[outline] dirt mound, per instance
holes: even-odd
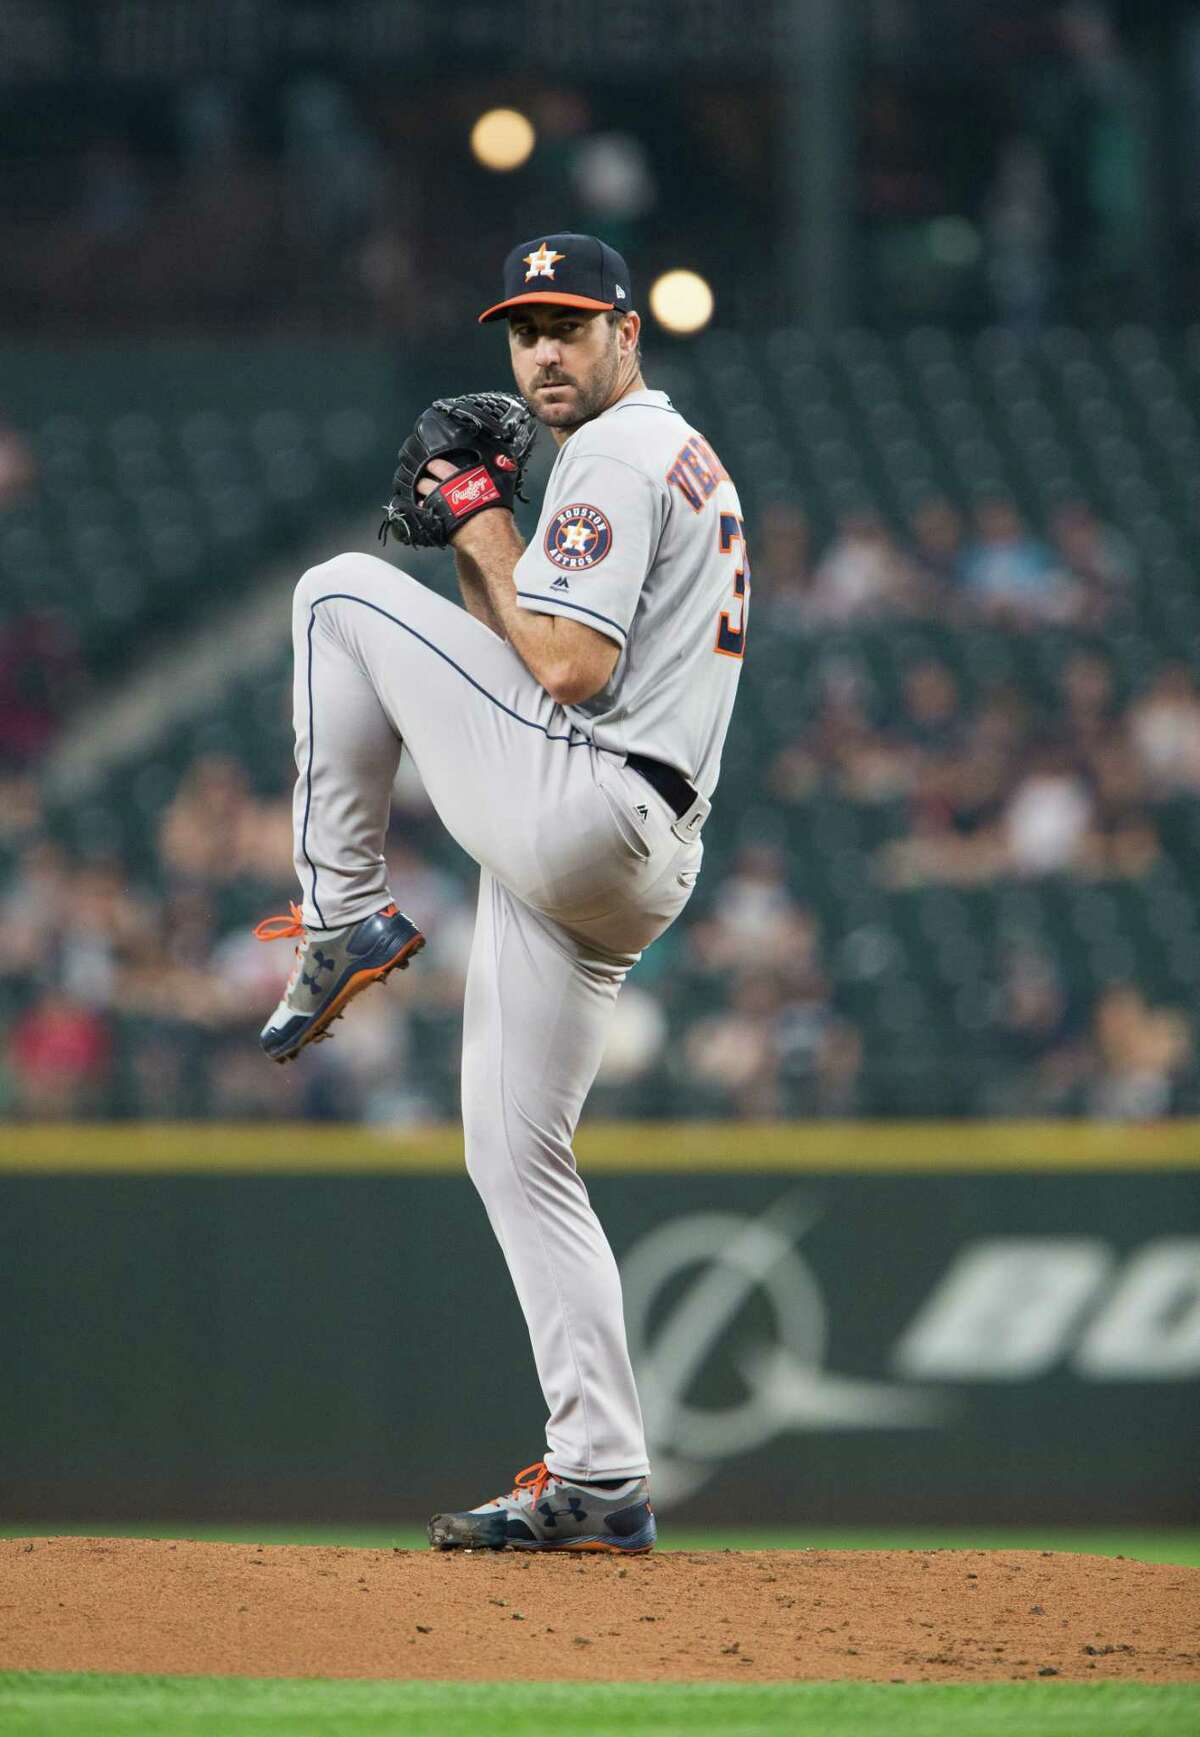
[[[1034,1552],[902,1551],[664,1553],[642,1558],[502,1555],[62,1538],[0,1541],[0,1668],[184,1674],[464,1679],[713,1680],[841,1679],[974,1681],[1044,1676],[1077,1679],[1200,1680],[1200,1570],[1115,1559]]]

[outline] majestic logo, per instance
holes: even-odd
[[[550,587],[552,591],[566,592],[570,590],[569,583],[565,576],[560,575],[553,580]]]
[[[562,508],[551,517],[543,542],[545,553],[554,564],[570,572],[592,568],[606,557],[612,545],[612,530],[606,515],[590,505],[577,503]]]
[[[457,477],[443,487],[443,497],[456,517],[487,501],[500,501],[501,495],[485,466],[478,466]]]
[[[522,258],[528,267],[524,280],[529,283],[534,277],[543,276],[551,280],[555,277],[554,267],[557,262],[565,258],[564,254],[550,250],[544,242],[537,249]]]
[[[645,1236],[624,1259],[622,1278],[631,1349],[641,1393],[659,1503],[683,1500],[703,1486],[725,1460],[754,1450],[784,1431],[925,1429],[944,1422],[953,1407],[939,1395],[892,1382],[845,1377],[823,1368],[828,1342],[827,1310],[810,1266],[795,1245],[819,1215],[805,1200],[789,1195],[756,1220],[729,1213],[701,1213],[672,1220]],[[721,1352],[726,1371],[731,1363],[741,1396],[722,1406],[699,1405],[692,1393]],[[760,1323],[757,1337],[740,1324],[747,1315]]]
[[[639,804],[635,806],[635,811],[640,817],[644,821],[648,820],[648,806],[643,804]]]

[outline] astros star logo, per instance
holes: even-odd
[[[550,250],[544,242],[537,249],[523,257],[528,267],[525,278],[526,283],[537,276],[543,276],[550,279],[554,278],[554,265],[566,256],[561,253]]]
[[[548,522],[543,542],[544,553],[554,565],[567,572],[578,572],[596,566],[606,557],[612,545],[613,535],[611,524],[603,512],[588,503],[573,503],[556,511]],[[553,587],[561,589],[567,588],[555,579]]]

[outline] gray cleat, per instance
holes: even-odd
[[[293,1058],[305,1044],[333,1035],[327,1029],[354,996],[374,982],[383,981],[393,969],[405,969],[411,957],[425,945],[424,937],[393,903],[358,923],[312,936],[305,930],[299,906],[292,904],[290,917],[267,918],[254,931],[261,941],[297,937],[296,962],[283,997],[260,1034],[260,1043],[268,1055],[281,1064]]]
[[[612,1489],[570,1482],[551,1472],[542,1461],[518,1473],[513,1491],[473,1510],[432,1516],[427,1533],[434,1549],[549,1550],[635,1554],[652,1551],[656,1541],[656,1523],[649,1500],[648,1478],[632,1478]]]

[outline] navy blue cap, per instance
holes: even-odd
[[[630,309],[634,306],[629,269],[621,255],[595,236],[560,232],[519,244],[506,258],[503,272],[504,298],[478,316],[481,324],[498,318],[517,306],[536,303],[578,307],[595,310]]]

